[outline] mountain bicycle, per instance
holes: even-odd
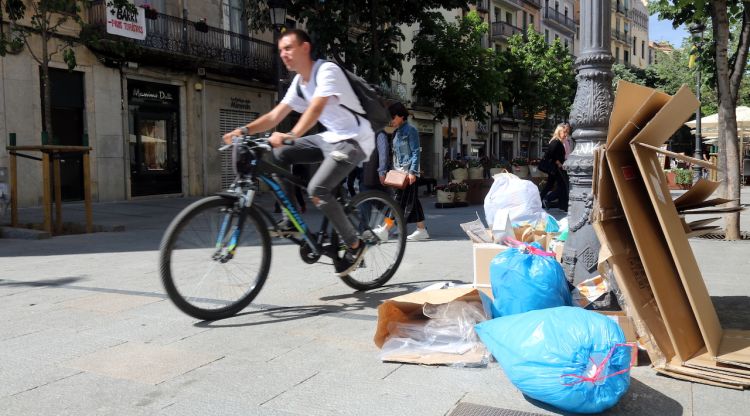
[[[232,162],[236,175],[235,182],[226,190],[194,202],[179,213],[167,228],[160,245],[160,273],[166,292],[175,305],[186,314],[202,320],[215,320],[233,316],[250,304],[260,291],[268,277],[271,260],[271,235],[289,240],[299,245],[299,255],[306,264],[314,264],[324,256],[331,259],[335,265],[342,260],[346,246],[325,216],[317,232],[311,229],[283,189],[280,181],[286,181],[297,187],[306,188],[307,182],[262,157],[272,150],[267,138],[243,136],[219,150],[232,150]],[[380,191],[363,191],[349,199],[339,186],[336,193],[337,199],[367,247],[357,268],[341,278],[345,284],[357,290],[368,290],[382,286],[393,276],[402,261],[406,240],[406,226],[401,208],[387,193]],[[261,182],[266,185],[286,216],[294,226],[294,230],[280,229],[273,217],[255,201]]]

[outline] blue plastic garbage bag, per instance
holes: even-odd
[[[629,388],[632,344],[626,344],[622,331],[616,322],[603,315],[576,307],[558,307],[498,318],[477,324],[475,328],[481,340],[497,360],[512,383],[527,396],[569,412],[586,413],[601,412],[615,405]]]
[[[508,249],[494,257],[490,264],[490,279],[494,302],[493,313],[500,313],[492,317],[505,316],[540,309],[562,306],[572,306],[572,300],[568,284],[561,266],[554,257],[554,253],[550,253],[540,250],[538,244],[527,245],[520,243],[520,246]]]

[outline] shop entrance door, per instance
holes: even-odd
[[[130,137],[131,177],[131,196],[137,196],[177,193],[181,192],[179,139],[176,112],[139,112],[134,113],[134,130]]]
[[[53,136],[50,141],[54,144],[70,146],[82,146],[84,131],[84,73],[50,68],[49,72],[51,91],[51,120]],[[81,154],[74,154],[64,153],[60,160],[61,200],[66,201],[83,200],[83,159]]]

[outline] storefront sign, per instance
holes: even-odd
[[[251,105],[251,100],[243,98],[235,97],[231,97],[230,100],[230,107],[234,109],[243,110],[251,110],[252,106]]]
[[[432,121],[424,121],[416,119],[414,119],[410,121],[419,132],[422,133],[430,134],[434,133],[434,124],[436,124]]]
[[[134,105],[153,105],[175,107],[178,103],[178,98],[179,92],[177,87],[168,85],[140,81],[130,80],[128,85],[129,95],[129,104]]]
[[[129,38],[140,40],[144,40],[146,36],[145,11],[142,7],[137,7],[135,12],[128,11],[124,8],[115,7],[111,2],[107,2],[107,33]]]

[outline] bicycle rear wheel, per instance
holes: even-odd
[[[237,207],[234,200],[215,196],[199,200],[184,209],[169,226],[160,244],[160,266],[161,276],[166,292],[178,308],[190,316],[204,320],[215,320],[232,316],[247,306],[260,291],[268,275],[271,257],[271,247],[270,238],[264,222],[256,210],[251,207],[243,211]]]
[[[364,259],[358,268],[341,278],[349,286],[358,290],[374,289],[383,285],[392,277],[398,268],[403,258],[406,242],[406,225],[400,206],[386,193],[379,191],[365,191],[354,196],[345,208],[346,213],[359,232],[367,248],[364,254]],[[388,227],[385,233],[387,237],[381,240],[372,230],[385,226],[387,223]]]

